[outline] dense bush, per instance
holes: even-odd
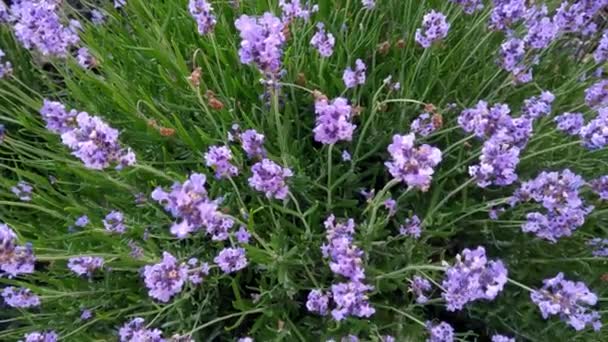
[[[600,315],[606,311],[608,194],[608,88],[602,67],[608,57],[607,1],[452,0],[302,1],[102,1],[18,0],[0,8],[2,58],[0,63],[1,180],[0,205],[0,341],[161,341],[267,341],[357,341],[607,341]]]

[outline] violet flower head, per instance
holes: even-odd
[[[447,37],[450,26],[445,15],[439,12],[432,10],[423,16],[422,27],[416,30],[415,37],[416,42],[424,48],[429,48],[434,43]]]
[[[2,79],[11,75],[13,71],[12,66],[12,64],[8,61],[6,61],[2,62],[2,58],[3,59],[5,55],[4,51],[0,49],[0,79]],[[3,21],[1,20],[0,20],[1,23]]]
[[[96,66],[97,62],[96,60],[91,54],[89,49],[85,47],[83,47],[78,49],[76,57],[78,63],[82,68],[87,69]]]
[[[4,288],[1,294],[6,304],[14,308],[25,308],[38,307],[40,304],[40,298],[30,290],[26,288],[18,288],[11,286]]]
[[[335,38],[332,33],[326,32],[325,27],[323,23],[319,22],[316,26],[317,30],[315,34],[311,39],[310,44],[318,51],[319,55],[326,58],[331,56],[333,54],[335,43]]]
[[[163,252],[163,258],[159,263],[152,265],[148,265],[144,267],[143,274],[145,284],[149,291],[148,292],[149,296],[163,302],[167,302],[175,295],[182,291],[184,285],[188,277],[188,268],[184,263],[180,264],[174,256],[167,252]]]
[[[351,141],[353,133],[356,127],[352,122],[353,113],[352,108],[345,98],[339,97],[330,102],[325,98],[318,99],[315,103],[315,113],[317,114],[315,122],[316,126],[313,130],[315,141],[325,144],[334,144],[340,141]]]
[[[46,123],[46,128],[50,131],[57,134],[62,134],[72,129],[75,124],[75,118],[78,113],[76,110],[67,111],[64,105],[59,102],[44,99],[43,105],[39,111],[43,119]]]
[[[527,29],[528,29],[527,33],[524,38],[524,40],[527,44],[529,46],[534,49],[543,49],[549,46],[549,44],[557,38],[558,34],[559,26],[553,22],[551,18],[545,16],[540,18],[535,18],[526,22]]]
[[[414,276],[411,282],[410,286],[410,290],[416,297],[416,302],[419,304],[425,304],[428,300],[428,296],[427,298],[428,293],[432,288],[431,283],[425,278],[418,276]]]
[[[425,342],[454,342],[454,330],[451,325],[445,322],[441,322],[438,324],[433,324],[431,321],[426,322],[426,327],[429,334],[429,338]]]
[[[564,1],[557,9],[553,19],[558,26],[561,32],[568,33],[579,33],[585,36],[595,33],[597,29],[597,25],[593,22],[593,18],[600,9],[608,4],[607,0],[584,1]]]
[[[302,5],[301,0],[279,0],[279,6],[281,9],[283,23],[288,23],[298,18],[308,21],[313,13],[318,12],[318,5],[311,5],[309,0],[305,5]]]
[[[505,42],[501,44],[499,58],[499,64],[501,68],[512,73],[515,76],[519,74],[523,73],[529,68],[524,64],[526,52],[526,44],[523,40],[516,37],[509,37]]]
[[[24,342],[57,342],[58,340],[58,334],[53,331],[46,331],[44,332],[32,332],[25,335],[25,338]]]
[[[266,197],[270,199],[273,198],[283,200],[287,197],[289,190],[287,183],[287,179],[293,176],[293,172],[289,168],[285,168],[268,159],[263,159],[263,160],[253,165],[251,169],[253,174],[248,180],[250,187],[257,191],[265,193]]]
[[[608,144],[608,107],[599,110],[597,117],[592,120],[580,129],[579,134],[583,141],[583,145],[588,149],[593,150],[602,148]]]
[[[592,250],[592,255],[596,257],[608,257],[608,239],[596,238],[587,241],[586,243]]]
[[[557,129],[570,135],[578,135],[581,129],[585,124],[584,117],[582,113],[571,113],[567,112],[562,114],[555,117],[554,120],[557,125]]]
[[[213,168],[217,179],[234,177],[234,176],[238,175],[238,168],[231,163],[232,157],[232,153],[229,147],[225,146],[211,146],[204,156],[205,161],[207,166]]]
[[[482,0],[450,0],[450,2],[452,2],[461,6],[465,14],[471,14],[475,12],[483,9],[484,7]]]
[[[361,85],[365,84],[366,78],[366,72],[367,68],[365,64],[360,58],[355,61],[355,68],[347,67],[344,71],[342,78],[346,88],[353,88],[357,86],[357,85]]]
[[[417,215],[413,215],[412,217],[405,220],[404,224],[400,226],[399,231],[401,235],[413,237],[415,239],[420,238],[422,229],[421,225],[421,221]]]
[[[493,335],[491,339],[491,342],[516,342],[515,338],[510,338],[506,336],[497,334],[495,335]]]
[[[0,2],[0,23],[6,23],[10,22],[11,18],[11,15],[7,6],[4,2]]]
[[[608,200],[608,175],[605,175],[590,181],[589,184],[593,192],[597,194],[601,200]]]
[[[91,21],[94,25],[98,25],[99,26],[104,24],[106,20],[106,15],[101,11],[97,9],[93,9],[90,14],[91,16]]]
[[[593,311],[590,307],[595,305],[598,300],[597,295],[590,291],[584,283],[580,282],[575,282],[564,279],[564,275],[560,271],[555,278],[544,279],[542,288],[531,293],[531,300],[539,307],[542,316],[545,320],[550,316],[555,315],[559,315],[560,319],[568,324],[578,331],[583,330],[588,325],[592,327],[595,331],[599,331],[602,325],[600,319],[600,315],[597,311]]]
[[[190,0],[188,7],[190,13],[197,23],[198,31],[200,35],[205,35],[212,31],[215,26],[217,21],[215,16],[213,12],[213,8],[209,2],[205,0]]]
[[[166,340],[162,338],[162,331],[158,329],[147,329],[143,318],[137,317],[124,324],[119,330],[119,338],[120,342],[132,342],[136,341],[157,342],[165,342]]]
[[[281,68],[282,48],[286,40],[283,32],[284,24],[280,18],[275,17],[272,13],[266,12],[262,17],[251,17],[244,14],[235,21],[235,25],[241,38],[239,53],[241,63],[246,64],[255,64],[262,73],[277,76]]]
[[[397,202],[393,198],[389,198],[383,202],[384,207],[388,210],[388,217],[390,217],[394,216],[397,212]]]
[[[321,248],[323,256],[329,259],[329,265],[332,272],[342,276],[348,278],[352,281],[361,282],[365,277],[363,266],[363,250],[352,243],[355,226],[354,219],[349,219],[345,222],[336,223],[333,214],[328,217],[324,223],[327,233],[327,243],[323,244]]]
[[[252,129],[248,129],[239,135],[243,150],[244,150],[248,158],[252,159],[255,158],[262,158],[266,156],[266,152],[263,146],[265,138],[263,134],[261,134],[256,131]]]
[[[251,237],[251,235],[248,231],[244,226],[241,226],[237,232],[235,234],[236,240],[237,238],[238,243],[243,244],[248,244]]]
[[[362,5],[366,10],[370,10],[374,9],[376,5],[375,0],[361,0]]]
[[[239,342],[254,342],[254,339],[250,337],[247,336],[245,337],[240,338],[236,341]]]
[[[98,269],[102,268],[104,264],[104,259],[100,257],[84,256],[79,257],[74,257],[69,259],[68,263],[68,267],[75,273],[80,276],[87,275],[88,277],[92,277],[93,272]]]
[[[337,305],[331,312],[333,319],[337,321],[341,321],[349,316],[362,317],[370,317],[375,313],[375,309],[371,305],[368,299],[367,292],[373,290],[373,287],[357,281],[350,281],[332,285],[331,289],[333,301]]]
[[[14,24],[13,28],[17,40],[27,49],[34,49],[46,56],[53,56],[64,58],[68,55],[70,48],[78,44],[80,40],[77,32],[78,26],[76,21],[71,22],[70,25],[65,25],[62,21],[59,12],[59,1],[52,1],[22,0],[13,4],[11,8]]]
[[[424,113],[420,115],[414,120],[413,120],[410,126],[410,132],[420,135],[425,137],[437,130],[439,127],[433,117],[430,113]]]
[[[494,4],[490,17],[489,28],[493,30],[508,30],[510,27],[523,19],[527,11],[526,4],[526,0],[493,0]]]
[[[118,211],[113,211],[106,215],[103,221],[104,226],[107,232],[123,234],[126,230],[126,227],[124,223],[124,216],[122,212]]]
[[[608,80],[602,80],[590,86],[590,87],[585,90],[585,99],[586,103],[589,107],[596,108],[600,108],[608,105]]]
[[[519,160],[520,149],[497,137],[493,137],[484,142],[480,158],[480,163],[469,167],[469,174],[474,177],[477,185],[482,188],[492,185],[503,186],[509,185],[515,182],[518,178],[516,171]]]
[[[4,273],[0,273],[0,277],[5,276],[12,278],[22,274],[26,274],[33,273],[34,269],[35,259],[30,243],[23,246],[17,245],[17,237],[13,230],[5,224],[0,224],[0,270]]]
[[[308,311],[314,313],[324,316],[328,314],[329,296],[330,295],[324,294],[322,290],[313,289],[309,292],[307,300],[306,305]]]
[[[126,6],[127,0],[114,0],[114,7],[117,9],[121,8],[125,6]]]
[[[11,188],[11,190],[21,201],[28,202],[32,200],[32,195],[33,187],[28,183],[24,181],[19,181],[16,185]]]
[[[189,268],[188,281],[193,284],[197,285],[202,283],[209,274],[210,268],[208,263],[200,261],[196,258],[190,258],[187,263]]]
[[[75,221],[74,225],[78,227],[84,227],[89,224],[90,221],[87,215],[82,215]]]
[[[245,268],[248,264],[245,251],[244,249],[239,247],[240,248],[225,248],[219,252],[219,253],[214,259],[214,261],[220,268],[225,274],[233,273]]]
[[[594,53],[594,58],[597,63],[601,63],[606,61],[607,59],[608,61],[608,30],[606,30],[603,34],[601,39]]]
[[[434,171],[434,167],[437,166],[442,159],[442,155],[440,150],[429,145],[424,144],[417,147],[415,145],[415,135],[412,133],[405,135],[394,135],[392,142],[388,147],[388,151],[391,156],[391,161],[385,163],[391,175],[396,179],[407,184],[410,187],[417,188],[424,192],[429,189]]]
[[[501,128],[507,126],[511,121],[509,105],[499,103],[489,108],[487,102],[483,101],[479,101],[475,107],[466,109],[462,111],[458,118],[458,124],[466,133],[473,133],[480,138],[489,138]]]
[[[347,162],[352,160],[352,156],[351,155],[347,150],[343,150],[341,154],[341,157],[342,161]]]
[[[548,116],[551,112],[551,105],[555,99],[555,96],[551,92],[547,91],[543,91],[540,96],[535,96],[525,100],[524,105],[522,109],[522,116],[526,116],[535,119],[545,116]]]
[[[467,303],[481,299],[492,300],[501,292],[507,280],[507,270],[500,260],[495,261],[487,260],[484,247],[480,246],[473,250],[467,249],[462,250],[462,255],[457,254],[455,264],[446,270],[444,279],[442,285],[445,290],[442,296],[447,303],[447,311],[453,311],[461,310]]]

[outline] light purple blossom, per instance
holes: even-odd
[[[527,9],[525,0],[493,0],[494,4],[490,17],[489,28],[493,30],[508,30],[513,25],[520,21],[524,18]]]
[[[204,156],[205,161],[207,166],[214,169],[216,178],[220,179],[225,178],[233,177],[238,175],[238,168],[231,163],[232,157],[232,153],[230,149],[226,146],[211,146]]]
[[[123,7],[126,6],[127,0],[114,0],[114,7],[118,9]]]
[[[248,264],[245,251],[244,249],[239,247],[240,248],[225,248],[219,252],[219,253],[214,259],[214,261],[220,268],[225,274],[233,273],[245,268]]]
[[[585,100],[588,106],[594,108],[600,108],[608,105],[608,80],[602,80],[590,86],[590,87],[585,90]]]
[[[67,111],[64,105],[59,102],[46,99],[44,99],[43,104],[39,112],[46,123],[46,128],[50,131],[57,134],[62,134],[70,130],[75,124],[75,118],[79,113],[75,110]]]
[[[169,301],[173,296],[181,292],[188,278],[188,268],[184,263],[180,264],[174,256],[167,252],[163,252],[163,258],[159,263],[152,265],[148,265],[144,267],[143,274],[145,284],[149,291],[148,292],[149,296],[165,303]]]
[[[279,0],[279,6],[281,9],[282,15],[282,19],[284,23],[289,23],[297,18],[301,18],[305,21],[309,21],[311,14],[312,14],[318,11],[318,5],[311,5],[309,0],[306,5],[302,5],[301,0]]]
[[[56,342],[58,339],[58,334],[53,331],[46,331],[44,332],[32,332],[25,335],[25,338],[24,342]]]
[[[217,21],[215,16],[213,12],[213,8],[209,2],[205,0],[190,0],[188,7],[190,13],[197,23],[199,35],[205,35],[213,30]]]
[[[237,238],[238,243],[243,244],[248,244],[251,237],[251,235],[244,226],[241,226],[237,232],[235,234],[236,240]]]
[[[517,341],[513,338],[510,338],[506,336],[495,334],[497,335],[493,335],[492,338],[491,342],[515,342]]]
[[[454,330],[451,325],[445,322],[441,322],[438,324],[433,324],[431,321],[426,322],[426,327],[429,334],[429,338],[425,342],[454,342]]]
[[[202,283],[209,274],[210,268],[208,263],[200,261],[196,258],[190,258],[187,263],[189,268],[188,273],[188,281],[193,284],[197,285]]]
[[[557,125],[557,129],[566,133],[570,135],[578,135],[581,129],[585,124],[584,117],[582,113],[571,113],[567,112],[562,114],[555,117],[554,120]]]
[[[417,215],[413,215],[411,218],[407,218],[404,223],[404,224],[400,226],[399,231],[401,235],[413,237],[415,239],[416,239],[420,238],[421,234],[421,221]]]
[[[608,200],[608,175],[605,175],[590,181],[589,184],[593,192],[597,194],[602,200]]]
[[[429,113],[422,113],[411,123],[410,128],[410,132],[417,134],[421,136],[427,136],[432,133],[439,128],[435,123],[431,114]]]
[[[511,121],[509,105],[499,103],[489,108],[488,103],[482,100],[478,102],[475,107],[463,110],[458,119],[459,126],[467,133],[473,133],[480,138],[489,138],[501,128],[507,126]]]
[[[95,66],[96,64],[96,60],[91,54],[88,48],[84,47],[78,49],[76,57],[78,64],[83,68],[87,69]]]
[[[84,227],[90,223],[89,219],[87,215],[82,215],[76,220],[74,224],[78,227]]]
[[[473,250],[463,249],[462,254],[457,254],[455,264],[446,270],[444,279],[442,285],[445,291],[442,295],[447,304],[447,311],[453,311],[461,310],[467,303],[482,299],[489,300],[493,300],[503,288],[507,281],[507,270],[501,261],[487,260],[484,246],[480,246]]]
[[[370,317],[376,312],[369,302],[367,292],[373,290],[373,287],[356,281],[350,281],[332,285],[331,291],[333,300],[336,306],[331,312],[333,319],[337,321],[341,321],[349,316],[362,317]]]
[[[606,61],[607,59],[608,61],[608,30],[607,30],[603,32],[601,39],[594,53],[594,58],[597,63],[601,63]]]
[[[243,15],[234,22],[241,38],[241,42],[239,52],[240,61],[244,64],[255,64],[261,72],[267,75],[276,76],[279,72],[281,68],[282,48],[286,40],[283,33],[284,23],[278,18],[271,13],[267,12],[262,16],[257,18]]]
[[[598,300],[597,295],[590,291],[586,285],[582,282],[575,282],[564,279],[564,275],[560,271],[555,278],[544,279],[542,288],[531,293],[531,299],[540,309],[542,317],[546,319],[550,316],[555,315],[559,315],[561,319],[578,331],[582,330],[588,325],[592,327],[595,331],[599,331],[602,325],[599,313],[590,309],[590,307],[595,305]]]
[[[92,277],[93,272],[98,269],[102,268],[104,264],[104,259],[100,257],[84,256],[79,257],[74,257],[69,259],[68,263],[68,267],[75,273],[80,276],[86,275]]]
[[[387,209],[388,211],[388,217],[390,217],[394,216],[397,212],[397,202],[392,198],[387,198],[389,199],[385,200],[383,204],[386,210]]]
[[[531,80],[531,69],[525,63],[525,59],[527,46],[524,40],[514,37],[510,37],[501,45],[500,50],[499,65],[505,70],[510,72],[518,83],[525,83]]]
[[[583,141],[583,145],[588,149],[593,150],[602,148],[608,144],[608,107],[598,109],[598,115],[584,126],[580,128],[579,135]]]
[[[267,198],[284,199],[287,197],[289,190],[287,183],[286,184],[287,179],[293,176],[293,172],[289,168],[285,168],[268,159],[263,159],[263,160],[253,165],[252,170],[253,175],[248,180],[250,187],[259,192],[264,192]]]
[[[581,1],[564,1],[557,9],[553,19],[558,26],[561,32],[570,33],[579,33],[585,36],[595,33],[597,29],[597,25],[593,22],[593,18],[600,9],[608,4],[608,1],[604,0],[598,0],[590,1],[585,0]]]
[[[586,243],[591,249],[592,247],[592,255],[596,257],[608,257],[608,239],[596,238],[587,241]]]
[[[356,125],[352,124],[352,108],[345,98],[339,97],[330,102],[325,98],[318,99],[315,103],[315,112],[317,115],[315,122],[316,126],[313,130],[315,140],[324,144],[334,144],[340,141],[351,141]]]
[[[432,10],[423,16],[422,27],[416,30],[415,37],[416,42],[424,48],[429,48],[434,43],[447,37],[448,31],[451,25],[446,21],[446,16],[439,12]]]
[[[81,312],[80,319],[84,321],[91,319],[93,316],[93,311],[90,309],[82,309]]]
[[[364,9],[370,10],[374,9],[376,5],[375,0],[361,0],[362,5]]]
[[[427,298],[428,293],[432,288],[431,283],[425,278],[418,276],[414,276],[411,282],[410,286],[410,290],[416,297],[416,302],[419,304],[425,304],[428,300],[428,296]]]
[[[158,329],[148,329],[143,318],[137,317],[122,326],[119,331],[119,336],[120,342],[133,342],[137,341],[154,342],[165,342],[166,340],[162,338],[162,331]]]
[[[324,316],[328,314],[329,295],[325,294],[320,290],[314,289],[309,292],[307,300],[306,305],[308,311],[314,313]]]
[[[326,32],[325,27],[323,23],[319,22],[316,26],[317,27],[317,31],[309,43],[319,52],[319,55],[326,58],[332,56],[335,44],[335,38],[332,33]]]
[[[484,188],[491,185],[505,186],[513,183],[517,180],[518,176],[516,172],[516,168],[519,162],[520,149],[499,138],[492,137],[484,143],[480,158],[480,163],[469,167],[469,175],[475,178],[476,184],[480,187]]]
[[[126,227],[124,223],[124,216],[122,212],[118,211],[113,211],[106,215],[103,221],[104,226],[107,232],[123,234],[126,230]]]
[[[2,60],[5,56],[5,55],[4,51],[0,49],[0,79],[7,77],[12,74],[13,71],[11,62],[10,61],[6,61],[2,62]],[[2,21],[1,19],[0,22]]]
[[[346,88],[353,88],[357,86],[357,85],[361,85],[365,84],[366,78],[366,72],[367,68],[365,64],[360,58],[355,61],[355,68],[347,67],[344,71],[342,78]]]
[[[261,134],[256,131],[252,129],[248,129],[241,134],[239,136],[242,146],[248,158],[262,158],[266,156],[266,152],[263,146],[265,138],[263,134]]]
[[[33,187],[28,183],[24,181],[19,181],[16,185],[11,188],[11,190],[21,201],[28,202],[32,200],[32,195]]]
[[[25,308],[38,307],[40,304],[40,298],[30,290],[26,288],[18,288],[11,286],[4,288],[1,294],[6,304],[14,308]]]
[[[365,277],[364,271],[362,263],[363,251],[352,243],[355,226],[354,219],[349,219],[345,222],[336,222],[334,214],[332,214],[324,221],[324,225],[327,231],[327,243],[323,244],[321,248],[323,256],[329,259],[329,266],[333,273],[340,275],[354,281],[362,281]]]
[[[0,277],[5,276],[12,278],[22,274],[26,274],[33,273],[34,269],[35,258],[32,249],[31,244],[27,244],[24,246],[17,245],[17,237],[13,230],[5,224],[0,224],[0,271],[5,273],[0,273]]]
[[[434,167],[437,166],[442,159],[442,155],[440,150],[429,145],[424,144],[417,147],[415,145],[415,135],[411,133],[406,135],[394,135],[392,142],[388,147],[388,151],[391,156],[391,161],[385,163],[391,175],[396,179],[407,184],[410,187],[418,188],[422,191],[427,191],[430,185],[434,171]]]
[[[97,9],[93,9],[92,11],[91,9],[91,22],[95,25],[102,25],[105,23],[106,19],[106,15],[101,11]]]
[[[545,17],[539,18],[535,18],[532,20],[527,21],[526,25],[528,29],[527,33],[524,38],[524,40],[531,48],[536,49],[543,49],[549,46],[549,44],[557,38],[559,29],[558,25],[553,22],[550,17]]]
[[[543,91],[540,96],[534,96],[524,101],[524,105],[522,109],[522,115],[530,118],[535,119],[545,116],[548,116],[551,112],[551,105],[555,99],[555,96],[551,92],[547,91]]]
[[[462,7],[464,12],[467,14],[471,14],[484,8],[484,6],[481,0],[450,0],[450,2],[456,3]]]
[[[345,162],[353,160],[351,155],[347,150],[343,150],[341,154],[341,160]]]

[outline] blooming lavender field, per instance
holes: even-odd
[[[14,0],[0,6],[0,341],[52,342],[57,341],[431,341],[608,341],[603,325],[608,307],[608,77],[603,68],[608,60],[608,0],[541,1],[507,0],[275,0],[264,1],[148,0],[82,1],[53,0]]]

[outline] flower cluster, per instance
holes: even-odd
[[[465,304],[479,299],[493,300],[503,288],[507,280],[507,270],[501,260],[493,261],[487,259],[484,247],[480,246],[473,250],[467,249],[462,250],[462,256],[457,254],[455,264],[446,270],[444,279],[442,285],[445,290],[442,296],[447,303],[447,310],[452,311],[461,310]]]
[[[263,146],[265,137],[263,135],[252,129],[243,131],[245,132],[239,134],[239,138],[241,142],[242,147],[246,154],[248,158],[262,158],[266,156],[266,152]]]
[[[433,10],[423,16],[422,28],[418,28],[415,33],[415,41],[424,48],[429,48],[434,43],[443,39],[447,36],[450,25],[447,21],[446,16],[439,12]]]
[[[327,243],[322,245],[321,249],[324,257],[329,259],[329,265],[332,273],[345,277],[349,281],[333,284],[331,288],[331,297],[336,307],[331,312],[332,317],[338,322],[350,316],[363,317],[369,317],[375,313],[375,309],[370,304],[367,298],[367,292],[374,288],[363,283],[365,275],[362,263],[363,251],[353,244],[355,228],[354,219],[349,219],[345,222],[337,222],[333,213],[324,222],[326,230]],[[312,311],[323,315],[327,313],[329,295],[325,295],[321,290],[311,290],[307,304],[307,308]]]
[[[103,221],[104,226],[105,230],[111,233],[115,233],[122,234],[126,231],[126,227],[124,223],[124,216],[122,212],[118,211],[113,211],[106,215]]]
[[[55,0],[22,0],[13,4],[11,8],[11,12],[14,23],[13,29],[16,37],[26,49],[35,49],[44,55],[63,57],[67,56],[70,48],[78,44],[80,40],[76,30],[81,26],[77,21],[71,21],[68,26],[64,25],[58,12],[60,2]]]
[[[585,126],[581,127],[579,134],[583,142],[583,145],[587,148],[593,150],[602,148],[608,144],[608,107],[598,109],[598,115],[592,120],[588,122]]]
[[[407,184],[410,187],[418,188],[423,191],[427,191],[430,186],[434,169],[442,160],[442,155],[440,150],[429,145],[424,144],[418,147],[415,146],[415,135],[411,133],[406,135],[394,135],[391,143],[388,147],[388,151],[392,157],[391,161],[385,163],[391,175],[396,179]]]
[[[571,235],[574,230],[583,225],[586,216],[594,207],[586,207],[579,194],[579,190],[585,183],[583,178],[566,169],[560,172],[542,172],[534,179],[523,183],[513,196],[512,205],[522,202],[532,201],[540,204],[545,208],[546,213],[536,212],[527,213],[527,220],[522,226],[523,232],[532,232],[538,237],[553,242],[562,237]]]
[[[15,277],[21,274],[28,274],[33,273],[34,269],[35,259],[30,243],[22,246],[16,244],[17,237],[13,230],[5,224],[0,224],[0,272],[1,270],[0,277],[7,276],[10,278]]]
[[[285,41],[285,37],[283,31],[284,24],[281,20],[267,11],[263,16],[257,18],[243,15],[235,21],[235,25],[239,33],[242,40],[240,45],[239,54],[241,63],[246,64],[254,64],[264,73],[275,77],[281,69],[282,47]]]
[[[162,187],[158,187],[152,192],[151,197],[162,205],[178,221],[174,222],[170,229],[171,233],[179,238],[183,238],[203,227],[211,235],[213,240],[226,240],[228,237],[228,232],[234,224],[234,221],[221,213],[218,206],[221,200],[213,200],[208,197],[206,187],[206,178],[204,174],[193,173],[183,184],[178,182],[174,183],[169,192],[165,191]]]
[[[597,63],[601,63],[607,60],[608,60],[608,31],[604,31],[604,32],[598,45],[594,53],[594,58]]]
[[[11,192],[17,196],[21,201],[28,202],[32,200],[32,195],[33,187],[28,183],[24,181],[19,181],[15,186],[11,187]]]
[[[326,98],[322,97],[315,102],[315,112],[317,116],[315,121],[316,125],[313,131],[315,140],[324,144],[334,144],[340,141],[351,141],[356,126],[351,122],[353,114],[352,108],[346,99],[341,97],[334,99],[330,102]]]
[[[119,132],[106,124],[100,117],[92,116],[85,112],[78,113],[75,109],[68,112],[61,103],[45,100],[40,112],[49,130],[54,133],[61,134],[62,142],[72,150],[72,154],[77,157],[84,163],[87,168],[96,169],[104,169],[108,167],[112,164],[116,164],[118,169],[135,164],[135,155],[130,148],[122,148],[118,140]]]
[[[527,32],[524,38],[524,40],[531,49],[544,49],[557,38],[559,27],[552,19],[546,16],[547,12],[547,8],[543,5],[541,10],[532,9],[528,11],[526,23]]]
[[[355,60],[355,68],[347,67],[344,71],[342,78],[346,88],[353,88],[357,86],[357,85],[361,85],[365,84],[366,78],[366,71],[367,69],[365,63],[360,59]]]
[[[602,80],[590,86],[590,87],[585,90],[585,100],[588,106],[594,108],[600,108],[608,105],[608,80]]]
[[[150,329],[146,328],[145,322],[143,318],[137,317],[122,326],[119,330],[119,334],[120,342],[144,341],[149,342],[163,342],[166,340],[162,338],[162,331],[158,329]]]
[[[197,23],[199,35],[205,35],[211,32],[214,28],[217,21],[215,16],[213,12],[213,8],[209,2],[205,0],[190,0],[188,7],[190,13]]]
[[[525,0],[493,0],[494,6],[491,12],[489,25],[490,29],[497,30],[508,30],[513,25],[522,20],[526,14],[527,9]]]
[[[305,22],[309,20],[312,14],[318,11],[318,5],[311,6],[309,1],[306,5],[302,5],[300,0],[279,0],[279,6],[281,9],[282,15],[282,19],[284,23],[288,23],[298,18],[302,18]]]
[[[593,249],[592,251],[592,255],[598,257],[608,257],[608,239],[596,238],[587,241],[587,245]]]
[[[99,26],[104,24],[106,20],[106,14],[103,12],[97,9],[93,9],[90,14],[91,16],[91,21],[94,25],[98,25]]]
[[[273,198],[283,200],[286,198],[289,192],[289,188],[286,182],[288,178],[292,177],[293,173],[289,168],[285,168],[268,159],[263,159],[263,160],[253,165],[251,169],[253,174],[248,180],[249,186],[260,192],[264,192],[267,198]]]
[[[431,322],[426,322],[426,327],[429,334],[429,338],[425,341],[430,342],[454,342],[454,330],[451,325],[445,322],[441,322],[438,324],[434,324]]]
[[[491,342],[515,342],[517,341],[513,338],[510,338],[506,336],[495,334],[497,335],[493,335],[492,338]]]
[[[44,332],[32,332],[25,335],[25,341],[23,342],[57,342],[58,340],[58,334],[53,331],[46,331]]]
[[[235,177],[238,173],[238,168],[231,164],[232,157],[232,153],[230,149],[226,146],[211,146],[204,156],[205,161],[206,165],[214,169],[216,178],[220,179],[223,178]]]
[[[5,55],[4,51],[0,49],[0,79],[7,77],[12,74],[12,65],[10,61],[4,61],[3,63],[2,59],[6,56]]]
[[[323,23],[316,24],[317,30],[311,39],[310,44],[318,51],[320,56],[325,57],[330,57],[333,53],[334,48],[335,44],[335,38],[332,33],[326,32],[325,27]]]
[[[540,309],[542,317],[545,319],[552,315],[559,315],[561,319],[578,331],[582,330],[588,325],[592,326],[595,331],[599,331],[602,325],[600,319],[600,315],[597,311],[593,311],[587,306],[592,306],[597,303],[598,297],[592,292],[587,287],[583,282],[575,282],[564,279],[564,275],[560,271],[555,278],[544,279],[542,289],[531,292],[531,299]]]
[[[223,272],[227,274],[236,272],[246,267],[248,263],[246,257],[244,248],[237,247],[239,248],[225,248],[214,258],[214,262],[218,265]]]
[[[145,284],[149,291],[148,292],[149,296],[163,302],[168,302],[172,296],[182,291],[184,285],[188,279],[188,269],[187,265],[178,263],[177,259],[174,256],[167,252],[163,252],[163,257],[160,263],[152,265],[148,265],[144,267],[143,274]]]
[[[1,294],[6,304],[12,307],[17,308],[27,308],[36,307],[40,305],[40,298],[36,295],[26,288],[18,288],[10,286],[5,288],[4,288]]]
[[[374,9],[376,5],[375,0],[361,0],[361,2],[364,8],[368,10],[370,10]]]
[[[603,200],[608,200],[608,175],[605,175],[591,181],[589,183],[593,191],[594,192]]]
[[[535,96],[525,100],[524,105],[522,109],[522,115],[530,118],[535,119],[545,116],[548,116],[551,112],[551,105],[555,99],[555,96],[551,92],[547,91],[543,91],[540,96]]]
[[[566,133],[570,135],[578,135],[581,129],[585,124],[584,117],[582,113],[573,113],[567,112],[562,114],[555,117],[554,120],[557,125],[557,129]]]
[[[427,136],[437,130],[440,126],[435,118],[435,116],[429,113],[423,113],[413,120],[410,126],[410,132],[417,134],[421,136]]]
[[[499,56],[500,54],[499,62],[500,66],[505,70],[511,73],[517,83],[526,83],[532,80],[532,70],[527,66],[525,61],[526,47],[525,41],[516,37],[511,37],[501,44]]]
[[[86,275],[91,277],[94,271],[98,269],[103,267],[104,263],[104,259],[100,257],[84,256],[79,257],[73,257],[68,260],[68,267],[75,273],[80,276]]]
[[[425,304],[428,300],[427,294],[432,288],[431,283],[425,278],[418,276],[414,276],[410,286],[410,290],[416,297],[416,302],[420,304]]]
[[[579,33],[585,36],[596,32],[597,28],[597,24],[592,21],[597,12],[608,4],[607,0],[597,0],[593,1],[585,0],[570,2],[564,1],[557,9],[553,19],[558,26],[561,32],[570,33]]]
[[[420,238],[421,232],[421,221],[417,215],[413,215],[411,218],[407,218],[405,221],[404,225],[401,225],[399,229],[400,234],[406,236],[410,236],[416,239]]]
[[[461,6],[463,10],[466,14],[471,14],[484,8],[484,6],[482,2],[482,0],[451,0],[449,1],[457,4]]]
[[[97,63],[96,59],[92,56],[88,48],[84,47],[78,49],[76,57],[78,63],[81,67],[86,69],[90,68],[95,67]]]
[[[510,114],[510,108],[505,104],[498,103],[490,108],[487,102],[482,100],[478,102],[475,107],[466,109],[462,111],[458,118],[458,124],[466,133],[473,133],[480,138],[489,138],[501,128],[507,126],[511,119]]]
[[[469,166],[469,174],[474,177],[478,186],[482,188],[492,185],[504,186],[509,185],[516,181],[518,176],[515,170],[519,162],[520,149],[501,139],[491,138],[484,143],[481,153],[480,160],[480,164]]]

